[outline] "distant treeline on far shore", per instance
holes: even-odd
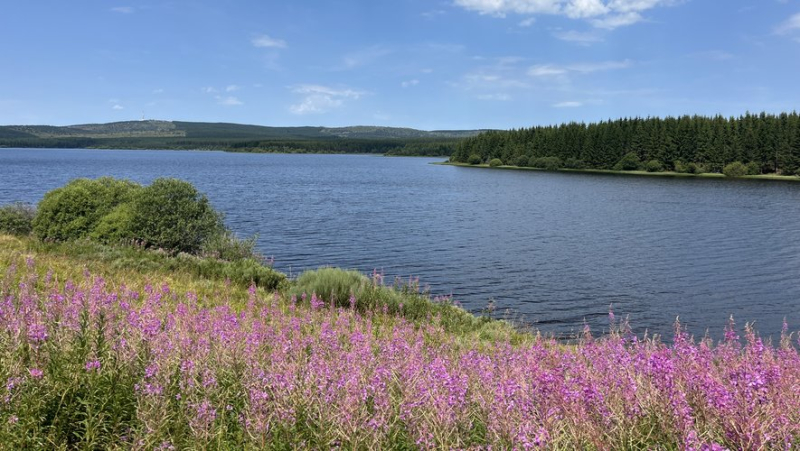
[[[800,118],[796,112],[777,115],[748,113],[737,118],[690,116],[659,118],[628,118],[589,124],[575,122],[556,126],[540,126],[504,131],[490,131],[460,141],[451,157],[452,162],[478,164],[485,163],[548,168],[635,170],[690,172],[721,172],[728,166],[735,164],[751,175],[768,173],[790,175],[800,173]]]

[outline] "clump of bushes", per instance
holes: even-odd
[[[64,186],[46,193],[32,221],[32,230],[35,236],[43,241],[59,242],[83,239],[88,239],[106,244],[136,243],[144,247],[162,249],[172,254],[185,253],[196,255],[202,254],[229,261],[258,257],[255,251],[255,239],[240,241],[224,227],[223,216],[213,209],[206,196],[202,194],[189,182],[168,178],[157,179],[150,186],[142,186],[134,182],[104,177],[97,179],[76,179]]]
[[[533,158],[532,156],[530,163],[530,167],[540,168],[553,171],[559,169],[564,165],[561,159],[557,157],[543,157]]]
[[[36,213],[36,209],[32,206],[28,204],[18,202],[13,204],[0,207],[0,233],[6,233],[14,235],[29,235],[33,228],[32,223]]]
[[[82,178],[71,181],[66,186],[47,192],[39,204],[37,213],[32,223],[34,235],[42,240],[51,241],[65,241],[88,237],[102,219],[119,205],[130,202],[135,192],[141,189],[141,185],[125,180],[118,180],[108,177],[93,180]]]
[[[706,172],[704,165],[693,163],[684,163],[677,159],[674,163],[674,168],[675,172],[682,173],[693,174],[698,175]]]
[[[519,167],[524,167],[528,165],[529,158],[525,155],[519,155],[515,160],[515,165]]]
[[[564,163],[564,167],[568,169],[585,169],[586,167],[586,163],[582,160],[574,158],[568,158]]]
[[[494,158],[489,161],[489,166],[491,167],[495,167],[502,166],[503,164],[502,160],[501,160],[498,158]]]
[[[617,162],[613,168],[613,170],[618,171],[631,171],[640,169],[641,162],[638,156],[635,152],[630,152],[625,155]]]
[[[746,165],[738,161],[735,161],[723,167],[723,174],[728,177],[740,177],[744,176],[748,174],[748,169]]]
[[[476,154],[473,154],[468,157],[468,164],[473,165],[477,165],[481,164],[482,160],[480,156]]]
[[[758,175],[761,173],[761,169],[760,165],[756,162],[755,163],[754,161],[747,164],[747,175]]]
[[[659,172],[663,171],[663,166],[660,161],[656,160],[649,160],[645,165],[645,170],[648,172]]]

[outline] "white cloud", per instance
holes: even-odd
[[[593,19],[591,22],[595,27],[612,30],[620,27],[634,24],[642,20],[642,16],[638,12],[632,11],[621,14],[609,15],[597,19]]]
[[[502,93],[496,93],[494,94],[487,94],[477,95],[477,99],[481,100],[494,101],[508,101],[512,99],[508,94]]]
[[[303,98],[300,103],[289,106],[290,112],[299,115],[324,113],[342,106],[345,100],[357,100],[366,93],[350,89],[337,89],[319,85],[300,85],[292,88],[292,92],[303,95]]]
[[[775,30],[776,34],[786,35],[794,33],[800,31],[800,13],[797,13],[779,25]]]
[[[442,15],[446,14],[446,12],[442,10],[433,10],[422,13],[421,16],[424,18],[430,20]]]
[[[536,21],[536,17],[529,17],[519,22],[518,26],[523,27],[529,27],[533,25]]]
[[[233,84],[232,85],[228,85],[225,89],[226,92],[233,92],[238,90],[241,89],[240,86]]]
[[[417,79],[411,79],[413,80],[404,81],[401,83],[401,87],[406,88],[417,85],[421,82]]]
[[[219,105],[228,106],[236,106],[243,105],[243,102],[236,97],[232,96],[214,96]]]
[[[259,35],[250,40],[252,45],[258,48],[285,48],[287,45],[284,40],[272,38],[267,35]]]
[[[567,73],[567,69],[553,65],[547,64],[543,65],[539,65],[533,66],[528,70],[528,75],[536,77],[542,77],[551,76],[562,75]]]
[[[391,53],[393,51],[380,45],[376,45],[348,54],[343,57],[343,66],[339,69],[352,69],[369,64],[378,59]]]
[[[589,20],[595,27],[611,29],[632,24],[643,20],[642,13],[658,7],[676,4],[683,0],[454,0],[456,5],[468,10],[497,17],[504,17],[509,14],[530,15],[548,14],[565,16],[572,19],[580,19]]]
[[[569,30],[565,31],[556,31],[552,33],[554,37],[561,40],[582,45],[589,45],[598,42],[602,42],[603,38],[597,34],[592,32],[580,32],[573,30]]]
[[[128,6],[122,6],[118,7],[114,7],[110,9],[112,10],[110,11],[123,14],[131,14],[136,10],[132,7]]]
[[[116,104],[112,106],[113,111],[114,110],[123,110],[124,108],[124,107],[118,104]]]
[[[203,87],[202,86],[201,91],[207,94],[217,93],[218,91],[216,88],[209,86],[205,87]]]
[[[576,73],[585,74],[613,70],[628,68],[632,65],[632,60],[624,60],[622,61],[610,61],[587,63],[578,63],[567,65],[544,64],[532,66],[528,71],[528,75],[535,77],[545,77],[562,76],[571,73]]]
[[[552,105],[552,107],[559,108],[573,108],[583,106],[583,103],[578,101],[563,101],[565,102],[560,102]]]

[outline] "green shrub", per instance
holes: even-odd
[[[135,238],[142,241],[145,246],[161,248],[173,252],[197,253],[208,239],[224,231],[222,216],[213,209],[205,195],[200,194],[192,184],[177,179],[161,178],[155,180],[152,184],[139,190],[131,202],[130,230]]]
[[[686,166],[682,161],[678,160],[677,160],[673,162],[673,167],[675,172],[680,173],[687,173],[688,171],[687,167]]]
[[[563,166],[562,160],[557,157],[542,157],[534,159],[532,163],[533,167],[540,168],[553,171],[557,170]]]
[[[687,172],[691,174],[699,175],[704,173],[706,172],[706,168],[702,164],[690,163],[687,166]]]
[[[728,177],[741,177],[747,175],[748,169],[746,165],[738,161],[735,161],[723,167],[723,174]]]
[[[239,239],[230,230],[225,230],[220,233],[215,234],[204,242],[201,248],[200,256],[230,261],[235,261],[245,259],[263,260],[263,257],[255,249],[257,241],[257,235],[246,239]]]
[[[641,163],[638,156],[635,152],[629,152],[618,161],[613,168],[613,170],[618,171],[629,171],[636,170],[640,169]]]
[[[519,155],[515,160],[515,165],[519,167],[523,167],[527,166],[529,159],[528,157],[524,155]]]
[[[586,165],[584,161],[579,159],[573,158],[568,158],[564,163],[564,167],[570,169],[582,169],[586,168]]]
[[[107,215],[103,216],[88,236],[92,239],[105,244],[129,244],[136,239],[132,227],[133,209],[131,203],[125,203],[119,205],[112,210]]]
[[[14,235],[27,235],[31,233],[32,229],[32,223],[36,213],[36,209],[32,206],[24,203],[19,202],[13,204],[0,207],[0,233],[6,233]]]
[[[502,166],[503,164],[502,160],[499,159],[499,158],[495,158],[489,161],[489,166],[491,167],[495,167]]]
[[[647,172],[659,172],[663,171],[663,166],[660,161],[656,160],[650,160],[645,164],[645,168]]]
[[[108,177],[104,177],[95,180],[85,179],[75,179],[63,187],[47,192],[39,204],[37,213],[32,224],[34,233],[40,240],[64,241],[88,237],[100,220],[119,205],[128,202],[141,187],[136,183],[125,180],[118,180]]]
[[[482,163],[482,159],[479,155],[475,154],[473,154],[469,156],[468,160],[468,164],[473,165],[478,165]]]
[[[759,175],[761,172],[761,165],[756,162],[751,162],[746,165],[747,167],[747,175]]]
[[[349,301],[351,294],[360,297],[360,293],[372,282],[367,277],[357,271],[327,267],[314,270],[305,271],[295,281],[291,293],[297,296],[316,294],[327,301],[332,301],[341,307],[349,306]]]

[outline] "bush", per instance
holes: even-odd
[[[128,244],[136,239],[136,237],[132,229],[133,208],[130,202],[119,205],[101,219],[90,233],[89,237],[99,242],[107,244],[119,244],[123,243]]]
[[[297,296],[316,294],[326,300],[342,307],[349,306],[350,295],[359,295],[364,288],[371,284],[370,280],[358,271],[327,267],[314,270],[305,271],[296,279],[292,293]]]
[[[13,204],[0,207],[0,233],[6,233],[14,235],[27,235],[31,233],[32,229],[32,223],[36,213],[36,209],[32,206],[24,203],[19,202]]]
[[[656,160],[650,160],[645,164],[645,168],[647,172],[659,172],[663,171],[663,166],[660,161]]]
[[[747,175],[759,175],[761,172],[761,166],[756,162],[751,162],[746,165],[747,169]]]
[[[747,174],[748,170],[747,166],[742,163],[738,161],[735,161],[723,167],[723,174],[728,177],[741,177]]]
[[[502,166],[503,164],[502,160],[498,159],[499,158],[495,158],[491,160],[490,159],[489,166],[491,167],[495,167]]]
[[[216,234],[208,239],[203,244],[201,250],[201,256],[228,261],[237,261],[243,259],[253,259],[261,261],[265,259],[255,249],[257,241],[257,236],[245,239],[238,239],[230,230],[224,230],[223,232]]]
[[[176,179],[160,178],[138,192],[131,202],[130,230],[135,238],[141,240],[146,247],[157,247],[173,252],[197,253],[206,241],[224,231],[222,216],[213,209],[205,195],[200,194],[192,184]]]
[[[690,163],[687,166],[687,172],[691,174],[699,175],[704,173],[706,172],[706,168],[702,164]]]
[[[638,156],[635,152],[629,152],[618,161],[613,168],[613,170],[618,171],[629,171],[641,169],[640,168],[641,163]]]
[[[479,155],[475,154],[473,154],[469,156],[468,160],[468,164],[473,165],[478,165],[482,163],[482,159]]]
[[[564,162],[564,167],[570,169],[582,169],[586,168],[586,166],[585,162],[579,159],[573,158],[569,158]]]
[[[128,202],[141,187],[136,183],[125,180],[118,180],[108,177],[104,177],[95,180],[85,179],[75,179],[63,187],[47,192],[39,204],[37,213],[32,224],[34,233],[40,240],[65,241],[88,237],[100,220],[119,205]]]
[[[673,164],[674,171],[678,173],[687,173],[688,169],[686,165],[681,161],[680,160],[676,160]]]
[[[553,171],[561,168],[563,164],[560,158],[556,157],[541,157],[533,160],[531,164],[533,167],[540,168]]]
[[[529,159],[527,156],[523,155],[517,157],[515,161],[515,165],[519,167],[523,167],[527,166]]]

